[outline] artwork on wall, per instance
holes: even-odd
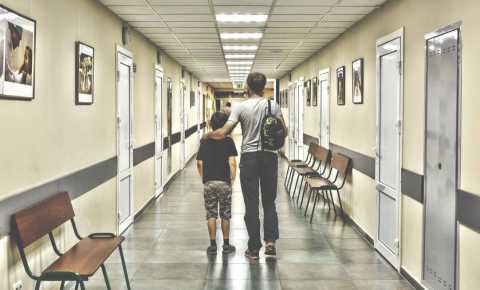
[[[35,75],[35,53],[36,21],[17,13],[0,4],[0,97],[9,99],[30,100],[34,99]]]
[[[312,79],[312,87],[311,91],[312,99],[312,106],[316,107],[318,104],[318,78],[316,77]]]
[[[195,105],[195,93],[194,91],[190,91],[190,107],[196,106]]]
[[[81,42],[77,42],[76,45],[76,104],[81,105],[88,105],[93,104],[94,98],[94,48],[88,45]]]
[[[363,57],[352,62],[352,100],[354,104],[363,104],[364,80],[363,61]]]
[[[289,103],[288,97],[289,99],[289,94],[288,89],[285,89],[285,108],[287,108]]]
[[[311,80],[307,80],[304,85],[305,89],[306,103],[307,106],[311,106]]]
[[[337,78],[337,105],[345,105],[345,66],[340,66],[342,67],[337,68],[336,72]]]

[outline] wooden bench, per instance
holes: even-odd
[[[52,281],[62,282],[59,288],[63,290],[67,281],[75,282],[75,289],[85,289],[85,282],[101,268],[103,273],[107,289],[111,289],[106,270],[105,262],[117,248],[119,252],[126,281],[127,289],[131,290],[123,252],[121,245],[125,238],[109,233],[96,233],[84,238],[80,236],[74,220],[74,211],[68,193],[63,192],[23,210],[16,213],[12,216],[12,236],[18,247],[19,253],[27,275],[36,281],[36,290],[40,289],[41,282]],[[31,270],[25,253],[25,249],[48,234],[53,249],[58,258],[37,276]],[[78,242],[74,246],[64,253],[59,251],[52,231],[70,220],[73,230]]]

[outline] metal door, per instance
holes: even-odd
[[[329,148],[330,132],[330,120],[329,115],[330,117],[329,110],[330,97],[329,93],[330,91],[329,78],[329,73],[330,75],[329,69],[324,69],[319,72],[318,84],[318,88],[317,92],[319,96],[316,98],[320,100],[320,145],[325,148]]]
[[[296,125],[295,143],[296,151],[295,149],[296,159],[304,160],[304,146],[303,141],[304,125],[304,104],[305,100],[304,83],[304,79],[302,76],[297,83],[297,87],[295,99],[295,119],[297,126]]]
[[[460,47],[460,23],[455,25],[442,29],[426,36],[426,125],[425,156],[425,196],[424,255],[424,284],[435,290],[456,289],[456,201],[458,153],[458,118],[460,78],[460,62],[461,56]]]
[[[163,169],[162,165],[163,153],[163,145],[162,122],[162,115],[163,87],[163,70],[160,66],[156,66],[155,71],[155,115],[154,119],[155,137],[155,197],[157,197],[162,193],[163,189]]]
[[[133,107],[132,103],[133,99],[133,61],[132,54],[123,48],[118,47],[117,50],[117,156],[118,160],[117,179],[117,207],[118,221],[117,219],[119,233],[121,233],[133,223],[133,130],[132,117]]]
[[[402,117],[402,96],[403,92],[402,69],[402,47],[403,29],[396,32],[377,41],[376,55],[377,69],[377,109],[376,162],[377,214],[377,231],[375,239],[375,247],[395,268],[400,269],[400,243],[401,175]]]
[[[295,109],[295,97],[296,87],[294,83],[290,84],[289,83],[288,92],[288,117],[289,125],[288,144],[288,158],[291,159],[296,159],[295,152],[295,138],[296,134]]]

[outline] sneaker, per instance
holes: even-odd
[[[210,255],[216,255],[217,253],[217,247],[215,246],[210,245],[207,249],[207,254]]]
[[[266,244],[265,251],[265,255],[272,256],[276,256],[276,246],[273,244],[268,244],[267,246]]]
[[[223,249],[222,253],[225,254],[230,254],[234,252],[235,252],[236,248],[232,245],[228,244],[229,245],[223,245]]]
[[[245,256],[251,260],[258,260],[259,258],[259,251],[257,250],[253,250],[247,249],[245,253]]]

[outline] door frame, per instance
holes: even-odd
[[[295,119],[297,124],[296,128],[297,130],[296,134],[298,139],[297,139],[295,144],[296,146],[295,150],[296,154],[296,159],[303,160],[304,158],[304,151],[305,153],[304,147],[303,140],[305,117],[305,77],[301,76],[296,83],[297,93],[295,97],[296,108],[295,113],[299,115]]]
[[[186,163],[186,140],[185,135],[186,121],[187,115],[186,117],[185,107],[186,87],[184,79],[183,78],[180,82],[180,114],[181,118],[180,131],[181,138],[180,139],[180,170],[184,170]]]
[[[399,140],[397,156],[398,160],[397,191],[397,217],[398,225],[397,229],[398,245],[398,255],[389,255],[389,250],[383,247],[383,246],[379,240],[379,206],[380,204],[378,190],[376,187],[376,208],[377,219],[376,232],[374,242],[375,249],[383,255],[392,265],[395,269],[400,270],[401,265],[402,241],[402,186],[403,140],[404,102],[404,27],[401,28],[381,38],[377,39],[376,44],[376,50],[380,46],[396,39],[400,39],[400,84],[398,117],[399,125]],[[375,182],[378,187],[379,165],[378,154],[380,138],[379,140],[380,117],[380,69],[380,55],[376,52],[376,122],[375,165]]]
[[[118,91],[119,73],[119,54],[123,55],[131,59],[130,78],[130,121],[130,157],[129,155],[131,167],[129,168],[130,174],[130,211],[131,215],[121,224],[119,215],[120,203],[120,184],[121,179],[119,164],[117,161],[117,180],[116,184],[117,188],[116,192],[117,202],[116,206],[117,220],[117,233],[120,234],[126,230],[133,222],[135,214],[134,211],[134,194],[133,190],[134,179],[133,168],[134,170],[133,158],[134,132],[133,119],[134,121],[133,111],[134,75],[133,67],[134,63],[133,53],[121,46],[117,44],[115,54],[116,63],[115,68],[115,76],[116,80],[115,84],[116,112],[116,142],[117,156],[119,156],[120,150],[120,136],[119,132],[120,118]]]
[[[321,91],[321,87],[320,85],[322,80],[321,80],[320,76],[325,75],[327,75],[327,90],[328,96],[327,98],[328,102],[328,106],[327,110],[328,114],[327,119],[328,119],[327,132],[328,139],[327,146],[327,150],[329,148],[330,140],[330,94],[331,91],[330,88],[330,79],[331,75],[330,72],[330,68],[327,68],[319,70],[318,76],[317,93],[317,104],[319,105],[320,119],[320,128],[319,143],[322,144],[322,124],[323,102],[323,98],[319,98],[319,96],[322,96]]]
[[[161,65],[156,64],[154,67],[154,82],[155,86],[154,95],[154,126],[155,130],[154,134],[155,150],[154,157],[155,167],[155,178],[154,182],[155,186],[154,194],[154,198],[158,198],[163,192],[164,181],[163,174],[163,125],[163,114],[164,108],[163,104],[164,88],[164,71]],[[161,95],[159,100],[157,94],[157,73],[159,73],[161,78]],[[157,186],[157,175],[159,170],[160,172],[161,180],[161,184]],[[161,168],[158,168],[157,163],[157,156],[160,156],[161,160]],[[159,119],[161,136],[157,136],[158,128],[157,129]],[[157,115],[157,106],[160,105],[160,116]],[[161,152],[157,152],[157,144],[161,144],[160,151]]]
[[[427,130],[427,121],[428,115],[427,99],[428,89],[427,85],[428,71],[428,58],[426,57],[428,53],[428,48],[427,43],[429,39],[448,33],[458,29],[458,76],[457,99],[457,106],[456,125],[457,129],[456,156],[456,190],[456,198],[458,198],[459,183],[461,179],[461,131],[462,125],[461,121],[462,107],[462,70],[463,48],[462,50],[463,40],[463,21],[459,21],[437,29],[429,33],[424,36],[425,75],[424,73],[425,81],[424,93],[425,95],[424,126],[424,138],[423,161],[424,171],[423,192],[426,192],[426,168],[427,162],[426,158],[427,152],[427,138],[426,134]],[[456,242],[455,253],[455,261],[456,261],[454,277],[455,277],[455,289],[460,289],[459,286],[460,281],[459,276],[460,271],[459,250],[459,233],[458,208],[456,208],[456,221],[455,238]],[[426,206],[423,206],[423,211],[422,216],[423,220],[422,227],[422,272],[421,283],[429,286],[425,279],[425,240]],[[424,196],[424,205],[426,202],[426,194]],[[458,207],[458,202],[456,206]]]

